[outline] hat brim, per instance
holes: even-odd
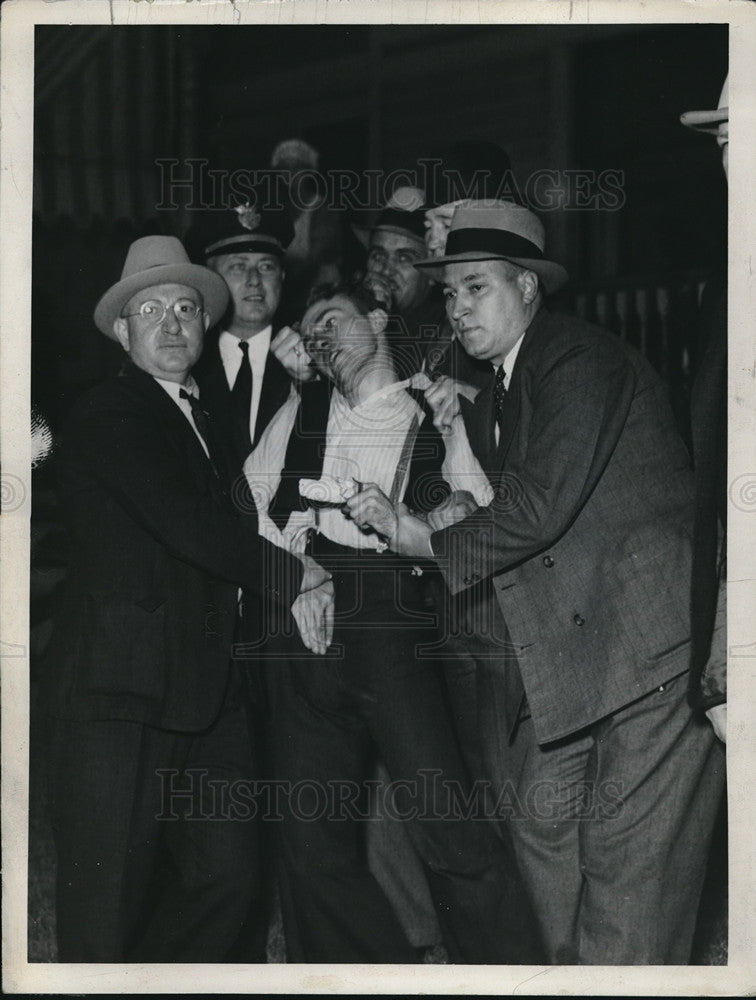
[[[402,236],[406,236],[419,243],[424,245],[424,239],[410,229],[392,225],[381,225],[370,227],[363,227],[352,225],[352,230],[354,234],[363,246],[367,249],[369,248],[371,237],[374,232],[381,231],[393,233]]]
[[[434,279],[440,283],[443,279],[443,268],[448,264],[466,261],[502,260],[534,271],[540,278],[547,294],[552,294],[564,286],[569,278],[568,273],[562,265],[552,261],[537,259],[506,256],[497,254],[467,251],[457,254],[433,258],[429,258],[416,262],[414,266],[429,272]]]
[[[131,297],[146,288],[164,284],[178,284],[193,288],[202,295],[204,311],[209,315],[209,325],[212,326],[220,320],[226,311],[229,300],[228,287],[221,276],[203,266],[188,263],[157,266],[137,273],[116,283],[102,297],[95,308],[94,321],[99,330],[113,340],[117,340],[114,328],[114,323]]]
[[[713,110],[697,111],[692,111],[684,112],[680,117],[680,121],[684,126],[693,130],[712,134],[716,134],[719,125],[729,119],[729,107],[722,107]]]

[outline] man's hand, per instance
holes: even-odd
[[[387,540],[391,549],[398,554],[410,557],[426,559],[433,558],[430,543],[431,527],[424,520],[411,514],[406,506],[400,503],[393,507],[389,500],[376,484],[365,484],[362,490],[347,501],[344,506],[344,510],[359,527],[366,528],[371,527]]]
[[[392,307],[394,293],[390,283],[384,278],[375,274],[367,273],[364,278],[362,283],[366,289],[370,292],[381,306],[389,312]]]
[[[292,378],[298,382],[304,382],[312,380],[317,373],[314,363],[307,353],[302,340],[297,330],[285,325],[271,341],[270,350]]]
[[[471,401],[474,401],[479,390],[475,387],[467,383],[452,379],[447,376],[441,376],[426,389],[424,395],[433,413],[433,422],[436,428],[443,434],[451,429],[454,418],[460,414],[459,395],[463,395]]]
[[[706,715],[713,727],[716,735],[723,743],[726,743],[726,734],[727,704],[723,703],[707,710]]]
[[[389,539],[395,532],[397,525],[397,514],[390,500],[376,484],[368,484],[346,501],[343,508],[345,514],[353,520],[355,524],[363,530],[372,529],[384,538]]]
[[[478,506],[472,494],[466,490],[459,490],[451,493],[442,504],[430,511],[427,515],[427,523],[434,532],[459,522],[475,511]]]
[[[309,556],[300,555],[305,570],[302,581],[299,595],[292,604],[292,613],[305,646],[319,655],[324,655],[332,640],[334,616],[334,592],[331,575]]]

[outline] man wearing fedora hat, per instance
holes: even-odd
[[[459,399],[460,416],[494,497],[455,524],[438,530],[368,485],[346,504],[357,523],[378,530],[399,554],[436,558],[452,594],[469,594],[468,613],[489,610],[477,623],[479,755],[495,788],[513,782],[521,809],[510,824],[518,859],[534,902],[551,962],[590,964],[656,964],[689,962],[695,918],[724,771],[721,749],[711,729],[691,712],[685,697],[691,631],[688,605],[693,511],[692,478],[686,449],[676,430],[665,387],[640,354],[605,332],[571,317],[551,315],[542,298],[566,282],[566,271],[546,255],[543,226],[527,208],[499,202],[473,202],[454,213],[444,256],[420,262],[443,281],[449,317],[465,350],[491,364],[491,381],[473,403]]]
[[[309,648],[322,654],[328,645],[330,584],[312,560],[294,558],[259,538],[256,515],[231,499],[223,447],[199,401],[191,370],[200,354],[205,330],[223,314],[229,297],[224,280],[206,268],[191,263],[181,243],[173,237],[150,236],[131,244],[120,280],[102,296],[93,315],[98,328],[129,355],[119,374],[80,399],[60,440],[57,459],[61,502],[72,543],[72,561],[51,647],[54,659],[46,690],[51,742],[52,821],[58,854],[57,925],[60,961],[225,961],[247,917],[259,874],[255,824],[229,811],[228,788],[254,779],[255,766],[238,668],[231,660],[239,587],[273,604],[285,623],[290,609]]]
[[[229,292],[229,306],[220,328],[214,332],[194,373],[203,395],[203,399],[220,432],[233,448],[238,473],[270,419],[287,397],[291,382],[290,377],[270,350],[274,318],[281,302],[285,278],[284,254],[294,235],[294,226],[287,212],[281,209],[264,207],[258,196],[253,203],[220,210],[208,210],[196,224],[190,238],[196,245],[195,255],[226,281]]]

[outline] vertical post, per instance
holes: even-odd
[[[382,64],[383,52],[382,29],[374,25],[370,28],[369,45],[369,75],[368,98],[369,128],[368,151],[368,160],[370,169],[378,169],[382,162],[382,124],[381,115],[382,93]]]
[[[572,47],[566,44],[549,48],[549,81],[550,85],[549,102],[550,113],[549,128],[549,169],[561,171],[573,165],[575,154],[575,93],[574,52]],[[555,259],[563,262],[571,276],[577,276],[579,224],[580,213],[558,210],[547,222],[551,253]]]

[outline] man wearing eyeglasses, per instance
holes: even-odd
[[[228,961],[256,896],[259,868],[256,827],[248,804],[256,775],[239,665],[231,661],[240,589],[267,602],[284,625],[293,617],[309,650],[324,654],[329,641],[331,584],[312,560],[293,557],[260,538],[252,506],[232,502],[227,454],[202,407],[191,371],[201,352],[205,330],[224,313],[229,295],[224,281],[210,270],[190,263],[183,246],[172,236],[138,239],[129,250],[121,279],[99,300],[94,317],[99,330],[121,345],[129,358],[118,376],[93,389],[75,407],[57,453],[60,501],[71,539],[72,562],[51,647],[55,660],[47,684],[53,826],[58,857],[57,918],[59,961]],[[243,954],[239,960],[264,960],[264,955]]]

